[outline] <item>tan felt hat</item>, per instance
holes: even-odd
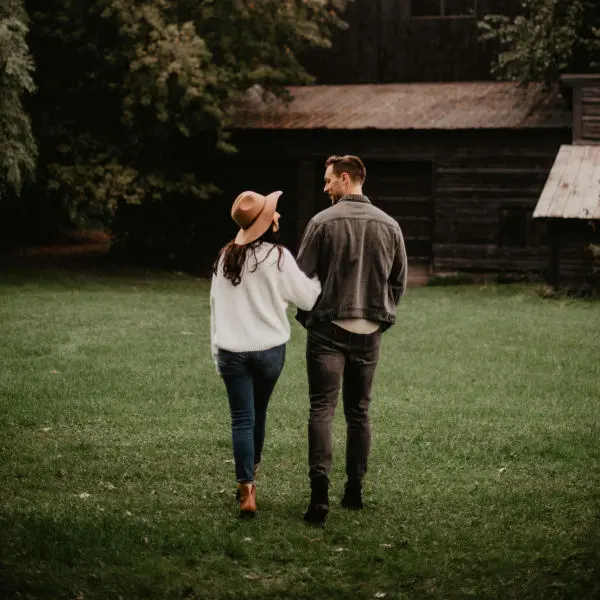
[[[276,210],[278,200],[283,191],[275,191],[266,196],[257,193],[252,191],[243,191],[234,201],[231,211],[232,218],[241,228],[235,239],[235,243],[239,245],[244,245],[253,242],[266,232],[272,224]]]

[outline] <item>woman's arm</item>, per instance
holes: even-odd
[[[210,332],[211,354],[217,371],[220,375],[218,364],[218,348],[215,343],[216,339],[216,330],[215,307],[215,299],[213,293],[214,286],[215,282],[215,275],[213,275],[210,294]]]
[[[287,249],[284,249],[284,257],[282,270],[283,282],[283,289],[285,300],[294,304],[299,308],[306,311],[311,310],[321,292],[321,285],[317,277],[310,278],[300,269],[293,256]]]

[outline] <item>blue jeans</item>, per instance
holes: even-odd
[[[218,362],[219,370],[226,386],[231,414],[233,451],[235,463],[236,478],[238,482],[252,482],[254,478],[254,466],[260,462],[264,443],[267,407],[273,391],[284,365],[286,344],[261,351],[235,352],[219,349],[218,354]]]

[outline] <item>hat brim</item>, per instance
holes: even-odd
[[[238,245],[244,245],[253,242],[263,235],[269,228],[272,224],[278,201],[283,192],[281,191],[275,191],[266,196],[266,200],[264,208],[254,223],[246,229],[240,229],[234,241]]]

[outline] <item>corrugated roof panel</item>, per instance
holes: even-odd
[[[261,89],[251,89],[235,116],[233,129],[348,129],[355,130],[371,128],[392,130],[415,129],[465,129],[566,127],[570,126],[570,115],[561,97],[544,91],[541,85],[533,84],[525,88],[507,82],[474,82],[470,83],[433,83],[306,86],[288,88],[294,99],[288,106],[276,99],[264,103]]]
[[[560,148],[533,215],[536,218],[600,219],[600,146],[589,146],[581,145],[573,146],[565,145]]]

